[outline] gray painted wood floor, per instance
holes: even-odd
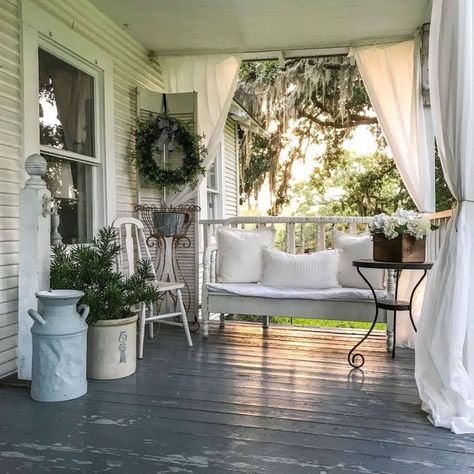
[[[4,386],[0,391],[0,470],[1,474],[21,472],[214,473],[385,473],[451,473],[474,472],[474,437],[456,436],[446,430],[433,428],[421,410],[413,375],[414,359],[412,350],[400,350],[394,362],[384,350],[384,337],[379,333],[363,346],[367,361],[363,372],[351,372],[346,360],[347,352],[356,339],[350,332],[279,328],[271,327],[265,334],[258,325],[228,323],[224,330],[212,325],[208,341],[195,334],[193,348],[188,350],[182,330],[162,326],[157,337],[146,342],[145,355],[133,377],[114,381],[90,381],[88,394],[81,399],[57,404],[31,402],[27,389]]]

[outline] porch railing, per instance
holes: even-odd
[[[308,251],[318,251],[326,249],[330,243],[330,231],[335,228],[352,234],[367,231],[372,217],[326,216],[239,216],[225,219],[207,220],[201,220],[200,223],[203,227],[203,238],[204,248],[211,242],[218,227],[224,225],[245,228],[250,228],[270,226],[279,230],[279,235],[284,237],[278,242],[281,249],[291,253],[304,253]],[[448,222],[452,215],[452,210],[430,214],[430,220],[439,228],[430,234],[427,243],[427,259],[435,260],[445,236]]]
[[[448,210],[439,212],[430,215],[430,219],[432,223],[439,227],[428,236],[427,241],[427,260],[431,261],[435,261],[439,253],[441,246],[444,241],[446,235],[447,229],[448,224],[452,216],[453,212],[452,210]]]

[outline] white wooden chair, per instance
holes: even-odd
[[[133,275],[136,269],[136,263],[142,259],[150,260],[152,269],[155,279],[154,284],[157,290],[165,295],[166,293],[170,292],[175,294],[178,312],[155,314],[156,303],[151,304],[147,316],[147,308],[145,303],[141,304],[139,323],[139,333],[138,358],[142,358],[144,345],[145,325],[150,323],[150,336],[153,337],[153,322],[159,321],[160,323],[184,327],[186,338],[189,346],[192,347],[192,342],[185,308],[182,299],[181,291],[184,287],[184,283],[158,281],[156,278],[155,268],[146,242],[143,223],[138,219],[131,217],[118,218],[113,222],[112,226],[117,229],[119,242],[122,250],[119,254],[117,265],[118,269],[128,276]],[[169,321],[169,319],[177,316],[181,317],[182,322]]]

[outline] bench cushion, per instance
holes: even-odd
[[[260,281],[262,285],[273,287],[282,287],[316,289],[323,289],[340,287],[338,278],[340,250],[326,250],[307,255],[299,255],[263,248],[263,273]]]
[[[373,299],[371,291],[367,289],[342,287],[326,289],[286,288],[271,287],[259,284],[237,283],[207,283],[208,293],[213,294],[269,298],[276,299],[295,299],[318,300],[339,300],[343,301],[366,300]],[[380,290],[376,290],[377,298],[384,298],[387,292]]]
[[[341,249],[339,281],[342,286],[348,287],[368,289],[368,286],[358,273],[356,268],[352,264],[352,260],[363,259],[371,259],[373,255],[373,247],[372,236],[368,234],[354,235],[350,235],[333,229],[332,236],[334,249]],[[385,273],[383,269],[362,269],[362,272],[371,284],[373,288],[382,290],[384,287],[384,277]]]
[[[216,234],[216,238],[218,247],[217,260],[217,281],[222,282],[230,282],[247,283],[260,281],[262,273],[262,246],[272,248],[275,235],[275,230],[271,228],[245,229],[237,229],[224,226],[219,228]]]

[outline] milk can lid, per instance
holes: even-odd
[[[84,296],[84,292],[76,290],[64,289],[59,289],[55,290],[43,290],[36,293],[37,298],[61,299],[76,298],[78,299]]]

